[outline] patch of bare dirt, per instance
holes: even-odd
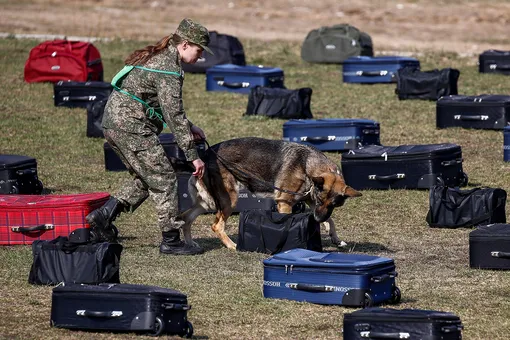
[[[343,23],[349,23],[372,35],[376,52],[384,50],[406,51],[429,50],[440,50],[469,55],[477,54],[487,49],[510,50],[508,31],[510,20],[510,2],[498,0],[473,1],[465,0],[396,1],[366,0],[351,1],[341,0],[147,0],[140,1],[134,0],[115,1],[111,0],[31,0],[10,1],[0,0],[2,7],[0,14],[0,32],[40,34],[55,34],[71,36],[115,37],[133,39],[156,40],[173,32],[182,18],[190,17],[202,23],[210,29],[244,38],[252,38],[270,41],[279,40],[302,41],[310,30],[322,26]]]

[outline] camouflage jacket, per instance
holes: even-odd
[[[164,120],[174,134],[177,144],[184,152],[188,161],[192,161],[198,158],[190,128],[191,124],[187,119],[183,106],[182,97],[183,73],[177,48],[170,44],[167,49],[149,59],[143,66],[147,68],[180,73],[180,77],[173,75],[137,69],[133,69],[122,82],[121,89],[136,96],[155,108],[161,108]],[[114,90],[106,105],[103,117],[102,127],[115,130],[119,130],[138,135],[146,136],[143,148],[159,142],[156,136],[160,134],[163,129],[163,123],[157,116],[149,117],[146,106],[127,95]]]

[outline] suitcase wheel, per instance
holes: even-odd
[[[193,331],[193,327],[191,323],[192,322],[187,321],[186,324],[186,331],[180,336],[187,338],[192,338],[194,330]]]
[[[390,303],[395,304],[399,303],[401,300],[401,292],[399,288],[397,287],[395,287],[392,293],[392,296],[390,300]]]
[[[163,320],[161,318],[157,317],[155,319],[154,330],[150,333],[147,335],[153,336],[157,336],[161,335],[164,329],[165,329]]]
[[[462,172],[462,177],[461,177],[459,185],[460,187],[467,186],[468,182],[468,175],[464,172]]]
[[[363,307],[372,307],[374,303],[372,295],[368,293],[365,293],[365,295],[363,303]]]

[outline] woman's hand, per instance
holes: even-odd
[[[197,176],[200,180],[203,177],[205,169],[205,164],[201,159],[197,159],[192,162],[192,163],[195,169],[195,170],[192,174],[193,176]]]
[[[205,134],[202,129],[195,125],[191,126],[190,130],[193,136],[194,140],[201,140],[199,139],[205,140],[206,138]]]

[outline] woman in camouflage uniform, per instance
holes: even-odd
[[[187,119],[182,102],[182,89],[184,77],[180,62],[194,63],[200,58],[204,49],[208,51],[209,33],[205,27],[189,19],[183,19],[175,33],[162,39],[158,43],[133,52],[125,61],[126,65],[135,66],[128,71],[121,84],[111,95],[106,105],[102,123],[106,140],[120,157],[132,176],[132,180],[123,187],[100,208],[93,211],[86,218],[90,225],[104,235],[111,231],[111,222],[122,212],[132,212],[150,196],[155,203],[163,239],[160,248],[160,253],[179,255],[192,255],[202,253],[202,248],[185,244],[180,238],[180,229],[184,223],[178,212],[177,181],[175,173],[158,138],[166,122],[172,131],[179,147],[184,151],[187,161],[192,162],[195,169],[193,175],[201,178],[204,172],[205,165],[198,156],[193,139],[205,138],[204,132]]]

